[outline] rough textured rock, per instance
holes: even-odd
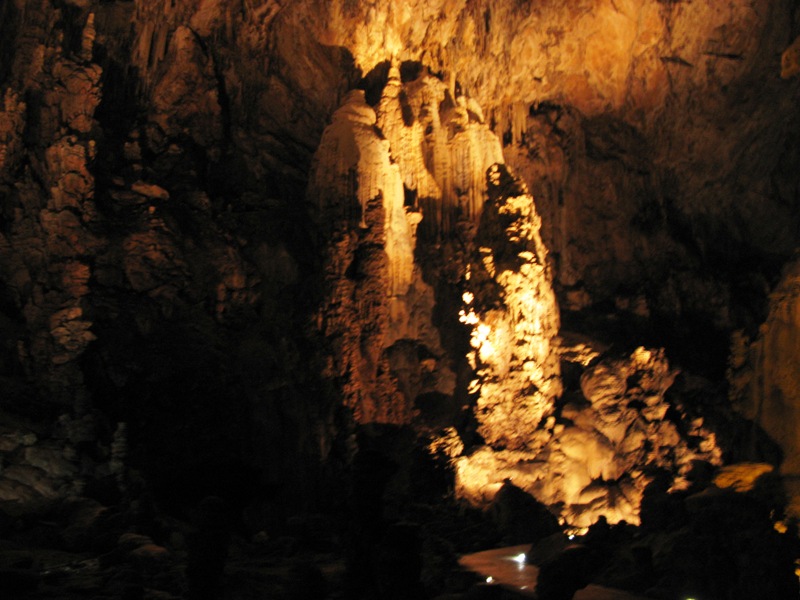
[[[750,343],[741,335],[735,338],[729,372],[732,399],[745,416],[764,429],[770,437],[778,443],[783,451],[782,473],[789,477],[791,494],[795,497],[795,506],[793,510],[797,510],[798,487],[796,482],[800,471],[797,433],[800,399],[797,383],[800,362],[800,263],[794,261],[787,266],[780,282],[770,296],[769,313],[756,338]]]
[[[324,133],[315,157],[308,196],[319,212],[320,225],[329,247],[325,279],[330,288],[320,316],[324,336],[336,340],[332,352],[334,364],[327,376],[343,379],[345,401],[360,422],[407,422],[414,413],[414,403],[421,394],[453,395],[454,376],[447,362],[432,316],[436,301],[434,288],[426,281],[422,266],[415,263],[415,250],[418,244],[427,252],[438,243],[448,243],[465,224],[477,224],[481,214],[488,166],[502,160],[498,141],[476,114],[467,112],[465,97],[454,99],[442,81],[424,72],[404,84],[397,65],[389,64],[379,100],[371,107],[361,89],[350,93]]]
[[[310,194],[318,207],[322,226],[331,228],[325,281],[330,287],[328,305],[322,310],[322,332],[329,338],[338,338],[332,350],[333,364],[330,375],[346,378],[343,391],[345,404],[354,410],[356,420],[402,422],[409,418],[407,404],[392,397],[396,392],[383,354],[389,321],[389,298],[406,294],[411,279],[413,243],[407,220],[402,231],[393,231],[396,211],[405,221],[402,184],[398,168],[390,163],[388,143],[378,137],[374,129],[376,121],[375,111],[365,102],[363,91],[354,91],[334,115],[332,124],[325,132],[317,154],[317,164]]]
[[[0,5],[0,371],[8,413],[38,421],[45,447],[62,443],[50,427],[63,414],[72,423],[96,423],[76,452],[93,465],[85,478],[126,480],[121,456],[164,491],[178,486],[190,497],[227,490],[243,503],[270,495],[269,506],[300,507],[349,467],[354,420],[457,428],[470,459],[507,474],[539,468],[529,453],[549,451],[565,473],[546,498],[635,516],[638,489],[619,474],[641,459],[682,471],[691,452],[716,461],[715,447],[691,406],[683,432],[709,443],[707,448],[688,448],[671,426],[664,394],[672,380],[668,362],[722,381],[730,330],[754,340],[748,369],[760,374],[742,397],[759,411],[747,412],[785,446],[787,474],[796,453],[783,425],[793,421],[792,303],[791,274],[777,287],[780,271],[799,245],[797,8],[790,0],[716,3],[646,0],[519,3],[470,0],[365,2],[309,0],[248,2],[175,0],[95,1],[13,0]],[[629,349],[645,345],[653,354],[581,365],[564,358],[583,391],[560,399],[556,304],[563,321]],[[494,224],[483,221],[488,168],[506,162],[532,193],[505,194],[505,211]],[[652,434],[665,441],[658,457],[642,455],[641,437]],[[465,328],[457,319],[467,290],[477,321]],[[171,485],[179,478],[212,482],[212,490]],[[513,213],[525,230],[496,236]],[[128,431],[127,452],[114,451],[114,431]],[[596,450],[596,462],[575,449],[585,445]],[[238,470],[248,473],[234,482],[224,479]]]
[[[558,513],[562,522],[578,528],[588,527],[602,516],[610,523],[625,522],[638,525],[640,507],[645,489],[652,480],[652,474],[660,470],[671,474],[673,491],[688,487],[687,476],[698,462],[720,465],[721,455],[714,433],[704,426],[702,419],[689,419],[680,406],[666,400],[664,396],[677,374],[670,369],[662,351],[639,348],[625,359],[603,359],[585,369],[580,381],[583,397],[562,405],[558,419],[552,418],[539,436],[539,447],[524,449],[507,449],[485,446],[456,459],[457,491],[469,502],[480,505],[489,502],[507,479]],[[666,416],[669,409],[682,415],[680,423]],[[525,440],[537,439],[535,435],[526,435]]]
[[[561,393],[560,370],[557,348],[559,313],[552,287],[546,251],[539,234],[539,219],[533,200],[523,185],[513,179],[503,165],[493,165],[487,172],[488,200],[484,209],[476,241],[479,259],[469,266],[465,278],[464,307],[461,320],[472,327],[470,363],[476,371],[477,378],[471,385],[470,391],[477,395],[476,415],[479,425],[478,432],[490,446],[513,450],[534,449],[541,443],[539,425],[553,412],[554,401]]]
[[[311,237],[273,190],[265,189],[263,175],[251,175],[262,167],[230,167],[248,162],[246,151],[231,158],[230,103],[220,80],[221,65],[207,43],[165,6],[142,3],[86,3],[63,6],[44,1],[3,4],[2,109],[0,116],[1,276],[3,410],[34,420],[49,444],[59,414],[74,422],[96,419],[96,429],[74,446],[72,460],[88,462],[73,484],[114,480],[124,488],[126,464],[143,468],[152,482],[203,470],[230,472],[230,460],[259,475],[259,485],[285,478],[284,467],[304,479],[320,460],[298,458],[305,453],[327,452],[335,435],[331,400],[300,409],[298,386],[290,383],[298,363],[316,361],[290,341],[306,328],[304,309],[286,300],[293,286],[301,287],[300,266],[313,252],[304,245]],[[113,431],[127,424],[132,444],[121,454]],[[305,483],[279,493],[295,494],[315,480],[308,476]],[[236,484],[220,480],[211,487],[235,489]],[[298,222],[296,231],[281,224]]]
[[[0,510],[9,515],[22,516],[32,512],[41,514],[67,499],[74,498],[82,493],[87,480],[103,474],[108,465],[81,459],[76,449],[79,444],[94,444],[95,433],[91,422],[75,427],[67,415],[62,415],[57,431],[48,439],[42,439],[34,431],[18,426],[14,428],[4,425],[0,439],[3,468],[0,474]]]
[[[38,386],[65,404],[71,404],[82,395],[82,376],[76,362],[94,337],[86,310],[91,257],[101,249],[102,243],[90,230],[91,223],[98,218],[94,199],[94,178],[88,169],[97,149],[92,131],[98,123],[92,118],[100,100],[100,79],[103,69],[89,61],[92,53],[73,56],[58,39],[25,45],[38,59],[34,64],[15,63],[22,71],[14,73],[15,86],[6,88],[3,119],[6,141],[3,146],[2,184],[6,200],[4,209],[9,218],[3,236],[2,277],[25,321],[29,336],[17,346],[18,360],[38,377]],[[21,93],[37,100],[24,104],[18,100]],[[27,122],[30,139],[25,145],[22,129]],[[33,153],[30,161],[22,159],[25,153]],[[91,27],[87,20],[83,31]]]

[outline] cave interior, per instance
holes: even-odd
[[[20,600],[479,599],[483,598],[713,600],[798,598],[800,589],[800,3],[795,0],[541,0],[2,0],[0,12],[0,596]]]

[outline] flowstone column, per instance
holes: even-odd
[[[334,116],[318,147],[307,196],[311,205],[317,209],[325,254],[325,298],[318,314],[318,326],[327,343],[328,367],[325,375],[339,389],[357,422],[408,423],[416,416],[419,403],[434,402],[451,409],[457,384],[452,359],[444,348],[434,314],[439,300],[435,293],[445,264],[460,275],[465,263],[461,260],[448,260],[458,229],[476,227],[486,194],[486,168],[503,160],[500,142],[468,101],[430,73],[420,72],[414,80],[403,82],[397,64],[388,69],[387,80],[375,107],[367,103],[363,90],[352,90]],[[417,226],[423,256],[417,253]]]
[[[366,103],[363,91],[357,90],[350,93],[325,132],[316,155],[308,196],[319,212],[319,225],[325,239],[326,255],[324,268],[325,300],[319,312],[318,326],[330,345],[328,370],[324,375],[340,387],[345,406],[351,409],[357,422],[405,423],[411,418],[411,408],[404,400],[391,376],[384,350],[389,327],[391,299],[405,293],[410,285],[413,265],[413,216],[405,212],[403,186],[398,166],[390,161],[389,143],[377,134],[375,110]]]
[[[432,445],[432,451],[448,453],[454,460],[457,496],[474,505],[486,506],[508,480],[550,508],[563,522],[577,528],[586,528],[602,516],[610,522],[638,523],[642,496],[654,470],[665,470],[673,474],[672,488],[685,488],[687,474],[696,460],[718,466],[722,460],[714,433],[704,427],[702,419],[689,419],[681,405],[665,398],[678,372],[670,368],[663,350],[636,349],[631,355],[618,358],[594,356],[583,362],[580,394],[572,393],[568,402],[562,401],[561,357],[574,363],[575,348],[561,348],[559,312],[533,198],[502,164],[492,166],[487,172],[487,200],[474,242],[474,258],[466,275],[461,321],[472,328],[470,362],[476,375],[470,390],[475,396],[474,415],[484,444],[459,457],[465,446],[449,431]],[[676,414],[684,421],[678,426],[672,420]]]

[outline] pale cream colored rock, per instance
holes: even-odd
[[[478,376],[473,390],[479,392],[476,411],[480,435],[492,446],[517,450],[532,449],[540,438],[534,435],[543,419],[551,414],[554,401],[561,393],[560,368],[557,351],[558,343],[559,314],[547,264],[547,252],[539,234],[540,221],[532,198],[523,184],[512,180],[514,188],[508,188],[511,177],[503,167],[494,164],[487,172],[490,199],[482,219],[502,219],[504,229],[497,234],[506,238],[494,241],[504,248],[507,243],[517,250],[517,266],[499,269],[495,263],[494,250],[488,247],[480,248],[481,268],[500,285],[503,292],[503,307],[477,312],[473,307],[469,281],[460,320],[472,328],[470,362]]]
[[[628,430],[625,436],[619,443],[619,451],[624,455],[628,455],[643,450],[644,447],[647,440],[647,433],[645,429],[637,424],[635,422]]]
[[[366,103],[363,91],[350,91],[325,131],[315,157],[308,197],[317,208],[324,228],[329,229],[336,249],[330,255],[343,257],[330,265],[331,273],[345,273],[350,260],[348,247],[358,238],[372,236],[366,215],[375,202],[383,212],[379,235],[387,267],[380,275],[388,280],[382,310],[386,310],[387,322],[381,324],[372,353],[389,350],[396,344],[414,340],[436,356],[444,356],[437,328],[433,324],[434,292],[413,260],[419,231],[429,241],[453,234],[458,220],[477,220],[485,196],[487,167],[502,159],[499,143],[486,126],[470,119],[464,99],[459,110],[446,86],[437,78],[425,74],[404,85],[396,64],[392,64],[379,102],[374,109]],[[457,379],[446,361],[435,361],[426,368],[427,389],[449,395],[454,391]],[[404,370],[401,378],[406,395],[422,391],[412,380],[414,369],[395,351],[393,368]],[[379,361],[378,355],[368,356],[362,343],[359,359],[376,366]],[[369,321],[363,301],[358,303],[354,317]],[[337,299],[336,306],[348,304]],[[415,199],[407,206],[407,196]]]
[[[759,479],[766,474],[775,472],[774,466],[763,463],[738,463],[721,467],[714,478],[714,485],[720,488],[725,489],[729,488],[741,493],[752,491]]]
[[[638,417],[637,411],[632,410],[609,410],[609,411],[597,413],[598,417],[593,426],[613,444],[617,446],[623,443],[628,435],[630,426]]]
[[[662,420],[669,406],[663,395],[672,384],[676,374],[669,366],[662,350],[638,348],[626,359],[602,360],[585,370],[582,383],[594,400],[592,404],[568,403],[562,409],[561,416],[575,424],[570,426],[548,424],[555,434],[530,450],[512,453],[487,447],[455,461],[459,493],[469,502],[480,505],[498,489],[502,478],[506,478],[547,505],[558,505],[561,517],[573,527],[588,527],[602,515],[612,524],[622,520],[637,525],[642,494],[650,479],[644,475],[644,468],[657,466],[671,471],[675,477],[674,487],[678,489],[696,459],[716,465],[721,464],[721,453],[713,433],[707,430],[701,420],[687,421],[683,425],[699,447],[691,449],[672,421]],[[627,407],[632,400],[641,401],[642,410]],[[638,383],[628,389],[627,380],[630,376]],[[525,465],[536,465],[535,475],[528,470]],[[497,411],[509,420],[510,411]]]
[[[607,400],[619,399],[625,392],[627,388],[627,373],[617,364],[611,364],[601,363],[594,367],[586,370],[581,377],[581,389],[587,400],[594,404],[602,404]]]

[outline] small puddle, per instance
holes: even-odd
[[[525,554],[530,548],[530,544],[521,545],[489,550],[463,556],[459,559],[459,563],[462,567],[478,574],[489,584],[497,584],[514,591],[525,597],[536,598],[535,589],[539,570],[536,566],[525,563]]]
[[[495,584],[526,598],[536,598],[535,591],[539,569],[535,566],[525,563],[525,554],[530,548],[530,544],[526,544],[484,551],[463,556],[459,559],[459,563],[462,567],[479,575],[489,584]],[[596,585],[590,585],[574,593],[573,600],[649,600],[644,597],[631,594],[624,591]]]

